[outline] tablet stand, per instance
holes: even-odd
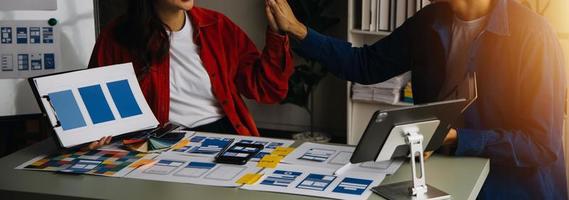
[[[404,139],[406,144],[409,145],[411,151],[410,155],[410,159],[412,171],[412,181],[408,181],[390,184],[387,185],[374,187],[372,190],[387,199],[395,200],[404,199],[415,199],[419,200],[426,199],[450,199],[450,195],[436,188],[426,184],[424,167],[423,148],[423,136],[419,131],[421,127],[437,126],[439,122],[438,120],[395,126],[390,134],[391,135],[399,135]],[[416,161],[417,157],[419,161],[418,169]],[[420,130],[431,130],[429,128]],[[433,133],[425,133],[429,135]]]

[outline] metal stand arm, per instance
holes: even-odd
[[[410,162],[412,170],[412,180],[384,185],[382,185],[372,188],[373,192],[377,193],[387,199],[393,200],[406,199],[418,200],[435,199],[450,199],[452,196],[436,188],[426,184],[425,170],[423,153],[424,151],[423,146],[424,136],[419,132],[428,130],[424,128],[429,126],[437,128],[438,121],[429,121],[427,122],[418,123],[407,125],[402,125],[395,127],[390,136],[401,138],[398,140],[390,140],[392,142],[410,146]],[[419,165],[417,166],[416,159],[419,159]],[[420,129],[421,125],[424,129]],[[434,128],[430,130],[434,132]]]
[[[406,142],[410,145],[411,153],[410,160],[412,168],[412,175],[413,185],[409,189],[410,195],[414,196],[418,199],[426,199],[426,194],[428,190],[425,179],[424,166],[423,147],[422,149],[423,136],[418,133],[418,129],[414,128],[409,128],[411,129],[405,130]],[[417,157],[419,160],[419,175],[417,170],[416,161]]]

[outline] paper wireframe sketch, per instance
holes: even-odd
[[[158,122],[146,101],[138,83],[132,64],[128,63],[72,72],[49,76],[34,78],[33,81],[42,105],[46,112],[62,146],[69,147],[97,140],[105,136],[115,136],[130,132],[156,127]]]
[[[294,143],[294,140],[288,140],[258,137],[240,136],[236,135],[220,134],[198,132],[188,138],[189,142],[185,146],[181,146],[178,148],[174,148],[166,153],[181,155],[207,157],[214,157],[226,147],[238,142],[264,145],[264,149],[250,161],[258,161],[264,156],[271,153],[276,147],[288,147]]]
[[[283,163],[327,168],[336,170],[348,163],[353,153],[355,148],[351,146],[344,146],[325,144],[321,144],[305,142],[282,160]],[[349,170],[350,171],[366,172],[383,174],[387,175],[395,173],[403,163],[403,160],[394,160],[396,161],[374,162],[366,162],[353,165]]]
[[[17,169],[41,171],[62,172],[79,174],[98,175],[102,176],[121,177],[135,169],[134,164],[141,160],[152,160],[157,154],[148,154],[133,152],[118,151],[98,150],[93,150],[91,151],[72,151],[47,155],[42,155],[28,161],[15,168]]]
[[[239,178],[246,174],[259,172],[261,168],[256,167],[256,163],[250,162],[244,165],[220,164],[213,162],[213,158],[201,157],[192,157],[168,154],[170,155],[162,155],[154,159],[153,163],[140,167],[130,173],[125,177],[130,178],[163,181],[171,182],[188,183],[203,185],[231,187],[237,187],[241,185],[236,183]]]
[[[266,168],[262,171],[263,177],[253,185],[245,185],[240,188],[250,190],[275,192],[302,195],[322,197],[338,199],[345,199],[354,200],[367,199],[371,194],[370,188],[380,184],[385,177],[384,175],[352,172],[339,176],[333,175],[334,170],[329,168],[312,167],[299,165],[293,165],[281,164],[273,169]]]

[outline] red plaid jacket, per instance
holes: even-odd
[[[288,80],[294,70],[291,50],[289,46],[289,38],[268,30],[266,34],[266,45],[261,54],[254,44],[242,30],[224,15],[210,10],[195,7],[188,11],[194,30],[193,36],[195,44],[199,46],[199,53],[204,66],[210,77],[214,95],[221,105],[223,110],[237,132],[241,135],[260,136],[255,123],[244,102],[241,95],[261,103],[278,103],[286,97],[288,89]],[[129,62],[133,63],[142,90],[146,99],[158,120],[162,125],[168,121],[170,97],[169,84],[169,76],[170,60],[168,56],[158,62],[153,63],[150,71],[143,75],[140,63],[134,62],[130,53],[125,47],[118,44],[114,36],[114,30],[117,23],[111,23],[99,35],[90,60],[89,67],[96,67]]]

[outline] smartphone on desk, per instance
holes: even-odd
[[[233,164],[242,165],[246,164],[249,160],[259,153],[264,147],[263,145],[259,144],[236,143],[234,145],[228,148],[216,156],[215,161],[216,163],[220,163]]]

